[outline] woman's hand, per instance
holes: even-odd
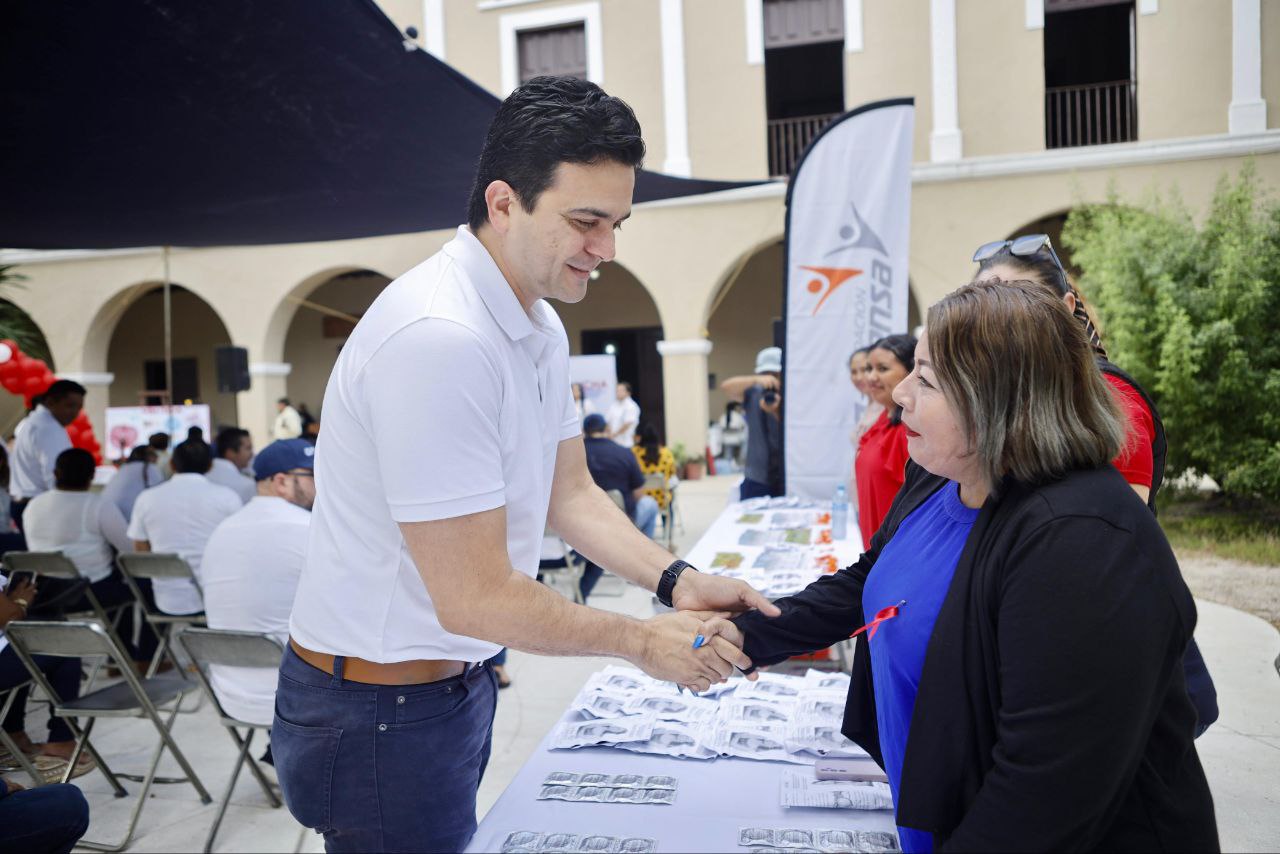
[[[37,588],[32,579],[22,579],[10,585],[9,591],[0,595],[0,627],[16,620],[24,619],[30,605],[35,599]]]

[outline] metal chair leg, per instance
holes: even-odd
[[[212,799],[186,758],[171,736],[171,729],[179,710],[181,696],[175,702],[174,708],[170,713],[168,721],[163,724],[160,720],[158,712],[151,703],[147,702],[145,707],[147,715],[157,724],[163,742],[169,749],[192,785],[197,791],[203,804],[211,803]]]
[[[152,758],[141,789],[133,807],[124,838],[115,845],[82,840],[78,842],[76,846],[104,852],[119,852],[125,850],[131,842],[136,829],[142,807],[146,803],[152,783],[167,741],[162,738],[158,743],[153,753]]]
[[[61,782],[68,782],[71,774],[82,752],[87,750],[104,776],[112,787],[117,798],[128,796],[128,792],[121,784],[118,776],[110,768],[92,744],[89,738],[97,718],[90,718],[82,731],[71,717],[63,718],[76,737],[76,743]]]
[[[240,738],[232,729],[228,728],[236,741],[240,743],[240,749],[227,786],[219,804],[217,812],[205,842],[204,854],[210,854],[215,838],[228,806],[241,770],[248,756],[255,730],[250,729],[242,742]]]
[[[10,752],[23,769],[29,776],[37,787],[45,784],[44,778],[13,740],[8,733],[0,729],[0,741]],[[16,699],[20,685],[8,691],[3,706],[0,710],[0,721],[6,718]]]

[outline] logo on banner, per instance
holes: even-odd
[[[841,244],[824,253],[825,258],[861,250],[868,250],[887,258],[888,254],[881,239],[857,211],[856,206],[850,203],[851,220],[841,226],[838,232]],[[835,291],[848,281],[863,274],[864,269],[851,266],[821,266],[799,265],[801,269],[816,275],[807,285],[808,292],[818,297],[810,316],[816,316]],[[881,261],[879,267],[886,267]]]
[[[867,287],[858,289],[855,301],[858,305],[855,315],[860,328],[855,330],[855,339],[862,341],[871,341],[889,334],[892,330],[893,272],[884,243],[861,215],[854,204],[850,203],[850,218],[838,229],[839,243],[823,254],[824,259],[838,258],[846,263],[839,265],[799,265],[799,269],[815,275],[807,284],[807,292],[818,298],[810,316],[816,316],[836,291],[843,285],[868,271],[870,275],[857,282]]]
[[[816,315],[830,296],[842,285],[850,279],[860,275],[863,271],[859,269],[847,268],[824,267],[801,265],[801,269],[814,273],[819,277],[811,280],[807,286],[808,293],[820,296],[812,312],[812,317]]]

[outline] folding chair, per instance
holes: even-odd
[[[538,573],[541,580],[551,586],[550,578],[566,578],[570,587],[570,596],[577,604],[583,604],[580,587],[580,582],[584,564],[581,558],[575,559],[573,554],[558,534],[548,527],[544,529],[544,535],[540,555],[540,560]]]
[[[105,608],[94,593],[88,579],[82,576],[75,564],[60,551],[38,552],[8,551],[3,556],[3,564],[10,577],[16,572],[59,579],[69,582],[68,588],[52,599],[36,600],[36,604],[46,611],[56,612],[63,620],[73,620],[86,617],[97,621],[104,627],[109,635],[120,647],[125,648],[116,630],[125,609],[133,607],[133,603],[125,603],[109,609]],[[89,603],[89,610],[68,610],[64,607],[67,603],[80,601],[81,596]],[[86,687],[92,687],[100,670],[96,664],[88,673]]]
[[[34,765],[13,740],[9,734],[0,727],[0,743],[8,750],[17,764],[17,768],[6,767],[2,770],[21,770],[28,774],[35,786],[40,786],[46,782],[43,775]],[[0,704],[0,722],[7,717],[21,690],[32,685],[31,679],[0,692],[4,699],[4,703]]]
[[[184,559],[175,554],[153,553],[122,553],[117,556],[117,564],[125,581],[142,607],[146,621],[156,633],[158,640],[157,649],[145,675],[149,678],[155,675],[166,653],[180,674],[183,668],[172,652],[171,643],[175,628],[205,624],[205,617],[201,615],[171,615],[152,607],[137,584],[137,579],[185,579],[196,582],[192,569]]]
[[[125,797],[128,793],[91,742],[90,736],[98,717],[136,717],[149,719],[156,728],[159,738],[123,839],[117,844],[80,841],[77,846],[111,852],[123,851],[131,841],[143,806],[146,802],[165,748],[169,749],[205,805],[212,800],[170,733],[181,696],[196,689],[196,683],[175,677],[138,678],[123,648],[98,623],[15,621],[6,626],[6,635],[34,680],[51,700],[53,713],[65,719],[77,740],[61,782],[67,782],[83,751],[87,750],[114,790],[117,797]],[[33,659],[35,655],[89,658],[102,657],[119,667],[124,681],[66,702],[58,695]],[[159,707],[171,702],[175,703],[166,720],[162,720]],[[76,719],[89,719],[82,730]]]
[[[26,573],[31,575],[64,580],[70,583],[69,588],[53,600],[35,601],[38,606],[56,611],[65,619],[74,619],[81,616],[88,616],[100,623],[114,640],[119,643],[116,627],[124,608],[132,607],[132,602],[108,609],[104,608],[95,594],[88,579],[82,576],[75,564],[60,551],[35,552],[8,551],[3,556],[3,563],[6,573],[11,577],[16,573]],[[88,611],[69,611],[62,607],[65,603],[76,601],[82,596],[89,603]]]
[[[663,472],[653,472],[645,476],[645,482],[643,488],[647,490],[660,490],[667,494],[666,506],[659,509],[659,517],[662,521],[667,550],[673,549],[674,529],[674,492],[668,488],[668,477]]]
[[[278,669],[284,652],[282,644],[272,636],[263,633],[186,627],[176,637],[176,641],[197,666],[197,676],[206,695],[217,712],[221,722],[239,749],[238,757],[204,846],[204,852],[210,852],[242,768],[246,763],[274,809],[282,804],[250,753],[251,742],[257,730],[270,730],[270,725],[246,722],[229,715],[222,706],[205,672],[210,665]],[[237,727],[246,728],[245,736],[241,736]]]

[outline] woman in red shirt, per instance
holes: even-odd
[[[1127,418],[1127,436],[1125,445],[1112,463],[1139,496],[1155,511],[1155,493],[1162,481],[1166,446],[1163,428],[1147,395],[1133,379],[1108,361],[1106,349],[1078,290],[1070,283],[1047,235],[1040,234],[986,244],[977,250],[973,259],[980,262],[977,280],[1000,279],[1007,281],[1029,279],[1053,286],[1063,295],[1063,300],[1084,327],[1094,348],[1100,369]]]
[[[1094,348],[1097,364],[1126,416],[1127,434],[1125,444],[1112,463],[1152,512],[1156,513],[1156,496],[1163,479],[1167,449],[1165,431],[1154,402],[1134,379],[1109,361],[1100,336],[1079,292],[1071,282],[1047,235],[1039,234],[985,244],[976,251],[973,260],[981,263],[977,279],[1032,280],[1055,287],[1065,303],[1085,329]],[[1195,733],[1198,738],[1218,716],[1216,688],[1193,638],[1184,655],[1185,678],[1189,694],[1199,717]]]
[[[855,468],[858,499],[858,519],[864,550],[869,548],[872,535],[877,531],[904,481],[905,466],[908,458],[905,428],[901,422],[901,409],[892,399],[893,389],[913,370],[916,339],[910,335],[901,334],[884,337],[873,344],[868,357],[872,370],[867,386],[867,393],[885,410],[861,437],[855,461]]]

